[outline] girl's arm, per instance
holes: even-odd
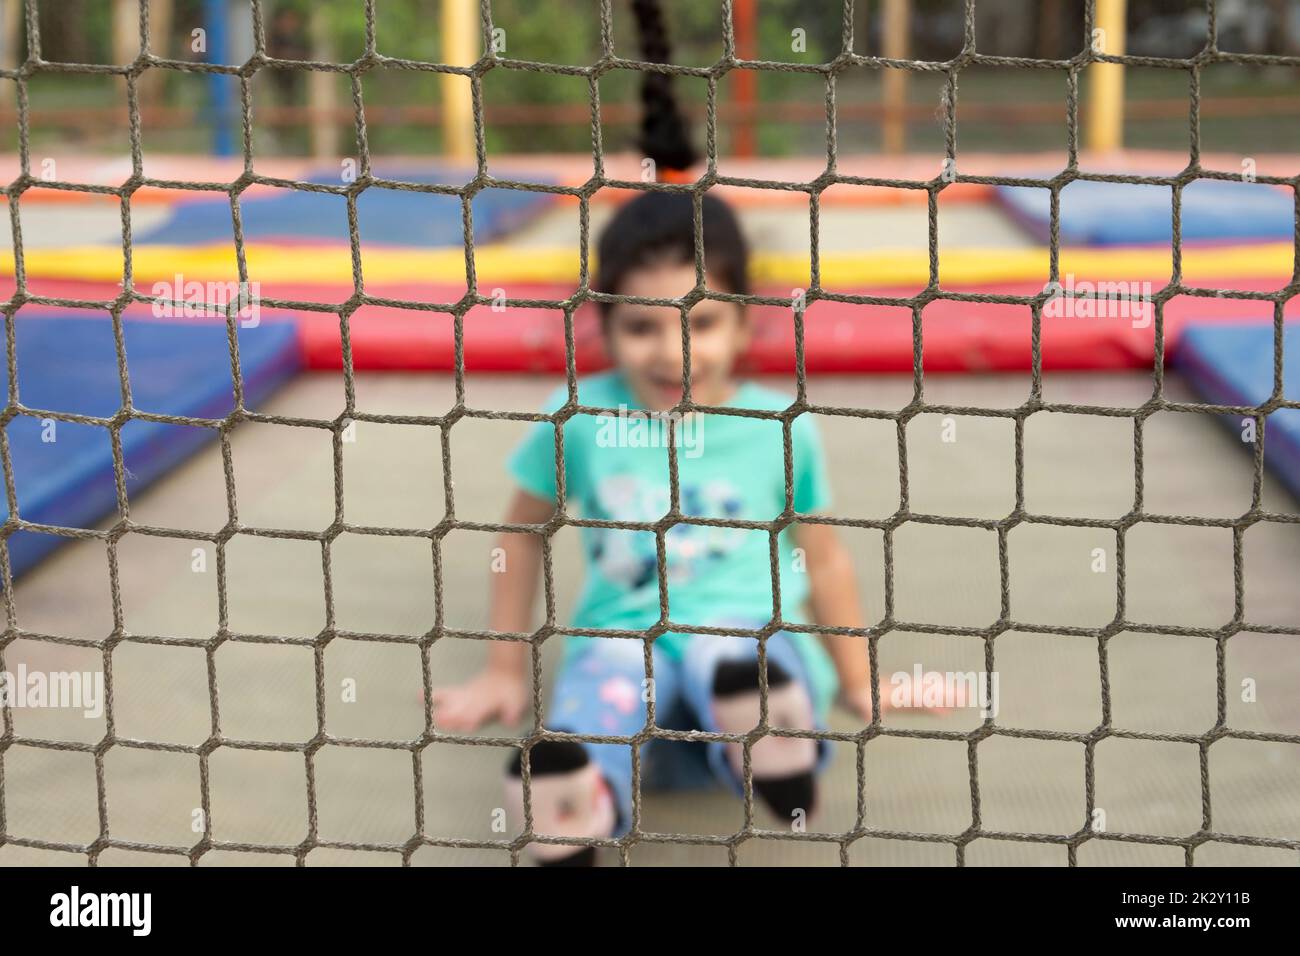
[[[509,724],[519,723],[531,697],[529,676],[531,648],[529,644],[517,641],[489,641],[487,665],[479,674],[462,684],[435,690],[432,703],[434,722],[441,730],[470,731],[495,718]],[[497,541],[504,554],[504,570],[491,574],[489,629],[500,632],[519,633],[532,631],[532,614],[542,562],[542,542],[539,535],[523,532],[502,532]],[[555,513],[555,502],[518,489],[502,522],[508,524],[544,524]]]
[[[497,542],[504,555],[503,571],[491,574],[489,629],[500,632],[517,633],[532,631],[533,607],[542,565],[542,538],[537,534],[522,532],[502,532]],[[544,524],[555,514],[555,502],[517,489],[502,524]],[[513,669],[522,674],[526,671],[530,650],[527,644],[510,641],[493,641],[489,647],[489,668],[498,667]]]
[[[865,626],[852,559],[833,525],[800,523],[794,526],[795,544],[803,550],[807,572],[810,577],[810,604],[814,623],[828,626],[861,628]],[[839,679],[842,701],[869,721],[871,712],[868,644],[864,637],[836,635],[821,635],[835,665]]]

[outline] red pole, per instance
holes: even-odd
[[[735,74],[734,99],[738,117],[735,133],[734,152],[737,157],[751,158],[756,154],[755,120],[757,104],[757,90],[758,72],[753,70],[738,70]],[[735,0],[733,7],[733,19],[737,57],[746,60],[757,60],[756,0]]]

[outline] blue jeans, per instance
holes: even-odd
[[[644,646],[640,640],[607,638],[588,641],[559,671],[544,724],[547,729],[589,735],[633,736],[646,726]],[[715,670],[720,661],[757,659],[756,639],[694,634],[686,643],[682,660],[675,660],[656,645],[653,656],[657,726],[664,729],[721,732],[713,723],[710,701]],[[641,746],[641,778],[646,790],[700,789],[722,784],[743,798],[743,782],[727,762],[725,741],[674,741],[655,739]],[[631,745],[583,743],[615,794],[619,817],[615,837],[620,837],[631,830],[633,798]],[[767,658],[799,682],[812,699],[803,663],[787,632],[777,632],[766,640]],[[834,753],[829,741],[818,740],[817,774],[824,770]],[[815,730],[826,730],[824,719],[814,715]]]

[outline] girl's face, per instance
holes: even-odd
[[[619,302],[611,309],[605,334],[612,360],[624,371],[636,397],[649,410],[666,411],[682,399],[683,347],[680,309],[667,306],[653,306]],[[704,405],[723,405],[734,389],[733,370],[749,341],[749,328],[741,304],[706,299],[696,304],[689,313],[692,401]],[[631,271],[623,281],[619,294],[651,298],[679,298],[695,286],[694,263],[649,266]]]

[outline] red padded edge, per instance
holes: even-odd
[[[1028,307],[939,300],[923,310],[924,365],[927,372],[1013,371],[1031,368],[1031,316]],[[913,329],[910,309],[816,302],[805,312],[805,369],[810,373],[911,372],[913,357]],[[495,313],[489,306],[477,306],[464,317],[464,367],[469,372],[565,372],[565,337],[562,311],[512,307]],[[358,370],[455,370],[454,325],[448,313],[365,306],[354,312],[350,324],[353,365]],[[1043,368],[1089,370],[1150,368],[1154,360],[1154,327],[1134,328],[1131,318],[1044,317],[1041,330]],[[1271,322],[1273,303],[1230,299],[1179,297],[1165,307],[1166,351],[1175,351],[1182,330],[1190,321]],[[795,368],[793,321],[789,309],[761,307],[751,310],[756,334],[745,364],[753,372],[792,372]],[[320,369],[342,368],[339,317],[330,313],[297,312],[296,316],[306,367]],[[588,303],[575,315],[575,355],[578,371],[592,371],[607,365],[595,308]],[[426,302],[458,300],[465,289],[424,285],[366,288],[371,295]],[[104,284],[46,281],[32,291],[53,297],[111,299],[120,290]],[[351,296],[351,288],[276,287],[276,297],[341,304]],[[573,290],[542,285],[511,287],[511,297],[561,299]],[[962,290],[1033,296],[1042,286],[1025,284]],[[1234,280],[1233,287],[1242,291],[1273,291],[1278,280]],[[913,296],[917,289],[863,289],[873,295]],[[1288,302],[1287,316],[1300,319],[1300,298]],[[148,315],[148,306],[132,306],[127,314]],[[266,310],[264,321],[284,319]]]

